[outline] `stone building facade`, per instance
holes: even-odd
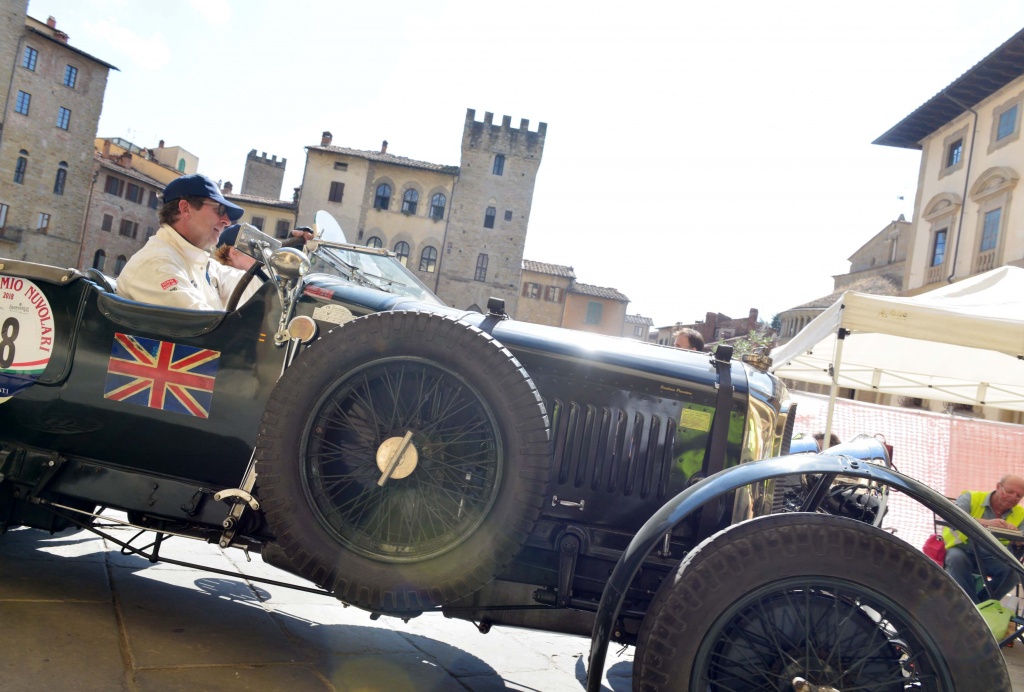
[[[529,132],[529,121],[522,118],[518,128],[512,128],[510,116],[504,116],[500,126],[493,124],[493,114],[485,113],[483,123],[475,122],[475,110],[468,109],[464,127],[458,188],[444,242],[436,293],[456,307],[485,307],[489,296],[504,298],[508,314],[516,316],[523,254],[536,177],[541,161],[546,135],[546,123],[540,122],[537,132]]]
[[[899,218],[891,222],[865,243],[849,257],[850,270],[846,273],[833,276],[834,288],[832,293],[782,311],[776,315],[779,322],[778,339],[779,344],[786,343],[823,311],[837,301],[846,290],[877,295],[899,295],[903,285],[907,254],[911,237],[911,224],[901,214]]]
[[[657,343],[673,344],[676,333],[683,328],[691,328],[700,333],[707,345],[714,343],[748,335],[752,331],[756,331],[759,326],[757,308],[751,308],[747,316],[742,318],[732,318],[722,313],[707,312],[704,320],[689,324],[676,323],[673,327],[660,327]]]
[[[8,103],[8,96],[13,74],[16,66],[17,57],[25,27],[28,0],[0,0],[0,103]]]
[[[180,146],[166,147],[162,139],[156,148],[141,147],[119,137],[108,138],[96,138],[94,146],[96,151],[101,153],[103,157],[112,160],[123,158],[126,154],[130,155],[126,160],[129,167],[165,185],[180,176],[197,173],[198,158]],[[183,170],[179,170],[177,166],[182,166]]]
[[[234,194],[232,183],[228,182],[223,185],[222,193],[225,198],[243,208],[245,212],[238,222],[249,223],[264,232],[274,237],[283,239],[288,237],[291,231],[296,225],[296,216],[297,204],[274,197],[265,197],[249,194]]]
[[[523,321],[554,326],[562,326],[567,292],[576,279],[573,267],[539,262],[524,259],[522,265],[522,284],[516,318]]]
[[[95,152],[95,174],[89,197],[88,212],[86,216],[80,254],[73,266],[80,268],[93,267],[110,276],[117,277],[127,261],[159,227],[158,210],[162,202],[163,183],[132,168],[133,156],[126,152],[112,159]]]
[[[160,140],[156,149],[146,150],[146,158],[156,162],[162,166],[177,172],[178,176],[198,173],[198,157],[180,146],[166,146],[164,140]]]
[[[1015,191],[1024,168],[1024,139],[1021,135],[1024,112],[1024,30],[1020,31],[885,133],[874,143],[922,151],[903,291],[911,296],[1007,264],[1024,266],[1024,205]]]
[[[483,123],[475,121],[475,110],[468,109],[464,125],[460,166],[433,164],[388,153],[386,140],[378,153],[333,146],[331,133],[324,132],[320,145],[307,147],[307,156],[298,208],[297,224],[310,224],[317,209],[327,210],[340,222],[349,242],[384,247],[392,251],[448,304],[462,308],[485,309],[488,297],[504,298],[508,314],[516,315],[521,279],[522,257],[537,171],[541,161],[547,125],[541,122],[536,132],[530,132],[527,119],[514,129],[507,115],[499,126],[493,124],[493,114],[486,112]]]
[[[567,291],[562,327],[571,329],[614,336],[621,336],[629,301],[628,297],[613,288],[595,286],[574,281]]]
[[[850,283],[844,281],[840,288],[838,280],[836,290],[829,294],[780,312],[777,316],[779,321],[778,344],[783,344],[789,341],[815,318],[842,297],[845,292],[850,291],[874,295],[893,296],[900,295],[902,276],[898,275],[881,274],[864,276]],[[838,278],[846,275],[839,275]]]
[[[891,277],[898,285],[902,285],[906,259],[911,237],[911,225],[901,213],[898,219],[891,222],[877,233],[849,257],[850,267],[849,272],[834,276],[834,289],[839,290],[872,277]]]
[[[1004,265],[1024,266],[1024,206],[1015,192],[1022,172],[1024,139],[1021,135],[1024,112],[1024,30],[1020,31],[875,140],[875,144],[921,151],[921,157],[913,217],[907,242],[902,284],[891,291],[898,295],[916,295]],[[1024,423],[1024,414],[985,406],[977,410],[962,404],[943,401],[939,390],[933,400],[898,397],[867,389],[854,391],[840,390],[839,396],[875,403],[904,406],[987,418],[1017,424]],[[881,284],[868,291],[857,283],[843,288],[883,294],[888,286]],[[792,337],[802,324],[789,328],[783,320],[783,336]],[[869,281],[889,281],[885,272]],[[839,297],[835,293],[819,302],[830,303]],[[813,391],[818,385],[796,385]]]
[[[655,332],[651,335],[650,340],[654,343],[662,345],[674,345],[675,334],[685,326],[680,322],[672,324],[660,326],[655,328]]]
[[[389,249],[430,288],[436,291],[441,249],[451,204],[453,187],[458,176],[458,167],[428,163],[390,154],[385,141],[378,153],[333,146],[330,132],[324,132],[320,145],[307,147],[306,166],[299,198],[297,224],[312,225],[316,210],[327,210],[340,223],[348,242]]]
[[[647,342],[650,340],[650,333],[653,326],[653,319],[637,314],[626,314],[621,336]]]
[[[84,223],[94,167],[93,146],[109,71],[117,68],[70,45],[66,34],[56,29],[56,22],[52,17],[44,23],[27,16],[26,0],[0,0],[0,17],[3,21],[0,54],[3,60],[3,120],[0,132],[0,255],[63,266],[76,266],[81,253]]]
[[[590,285],[577,281],[573,267],[523,259],[516,319],[529,322],[615,336],[627,336],[646,341],[652,319],[625,315],[629,299],[616,289]],[[633,321],[629,317],[640,318]]]
[[[265,151],[257,157],[256,149],[252,149],[247,155],[240,193],[245,195],[276,200],[280,200],[287,159],[282,158],[279,162],[274,154],[269,160]]]

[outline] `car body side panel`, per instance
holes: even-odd
[[[194,317],[105,295],[90,282],[76,281],[77,286],[44,286],[52,305],[60,306],[59,331],[77,334],[73,343],[59,332],[57,345],[73,355],[71,371],[56,387],[38,383],[0,405],[0,441],[17,430],[18,442],[82,458],[222,486],[238,485],[249,459],[265,402],[280,373],[284,350],[274,347],[272,334],[276,327],[275,299],[268,285],[239,311],[211,324],[210,314],[195,313]],[[201,371],[212,378],[212,394],[207,401],[187,388],[178,398],[168,393],[162,401],[147,394],[160,387],[151,387],[121,401],[111,374],[117,333],[151,345],[160,342],[182,347],[170,356],[179,361],[187,352],[204,351],[208,360]],[[146,324],[158,324],[159,312],[172,313],[177,335],[160,334]],[[180,363],[160,372],[172,383],[199,373]],[[69,329],[71,307],[79,297],[85,302],[79,326]],[[43,382],[63,366],[53,359],[43,375]],[[103,309],[102,302],[117,301],[117,310]],[[186,336],[190,318],[196,327],[194,336]]]
[[[356,315],[378,310],[415,309],[446,313],[487,331],[513,353],[533,379],[545,403],[551,423],[551,450],[556,470],[551,496],[543,511],[546,520],[589,527],[602,527],[616,531],[595,538],[595,543],[607,542],[622,550],[622,536],[639,528],[659,506],[685,488],[688,481],[706,471],[705,461],[710,427],[715,414],[717,376],[709,354],[685,351],[632,340],[580,332],[436,306],[351,285],[333,276],[313,275],[300,311],[309,314],[312,305],[329,301],[344,305]],[[734,390],[732,413],[741,423],[745,416],[748,391],[746,369],[736,362],[732,367]],[[740,462],[743,424],[731,426],[726,468]]]

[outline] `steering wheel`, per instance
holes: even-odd
[[[226,312],[233,312],[236,308],[243,294],[257,273],[261,273],[262,265],[257,261],[247,269],[236,285],[230,296],[227,304],[225,307]]]

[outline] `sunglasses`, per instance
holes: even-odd
[[[203,202],[202,206],[212,205],[214,208],[215,213],[219,216],[227,216],[228,212],[227,207],[223,203],[211,202]]]

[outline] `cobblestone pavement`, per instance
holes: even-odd
[[[0,690],[148,691],[241,690],[333,691],[364,690],[436,690],[577,692],[584,689],[588,639],[500,627],[483,636],[470,624],[431,613],[406,622],[389,618],[372,621],[366,612],[344,606],[329,597],[246,580],[244,574],[304,585],[301,580],[268,566],[255,555],[249,563],[242,552],[177,538],[164,544],[164,556],[225,570],[239,576],[228,576],[126,556],[88,532],[51,535],[35,530],[17,529],[0,536],[0,656]],[[610,651],[603,689],[622,692],[630,689],[632,651]],[[1024,692],[1024,645],[1003,649],[1015,692]]]
[[[166,542],[162,555],[229,571],[238,577],[205,572],[124,555],[87,532],[50,535],[36,530],[16,529],[0,536],[0,657],[0,689],[103,691],[285,690],[289,692],[367,690],[528,690],[583,691],[589,639],[499,627],[482,636],[470,623],[430,614],[404,622],[389,617],[372,621],[367,612],[342,606],[334,598],[246,580],[242,573],[309,586],[305,582],[264,564],[256,555],[248,563],[243,552],[179,538]],[[604,680],[607,691],[630,689],[631,650],[619,656],[612,650]]]

